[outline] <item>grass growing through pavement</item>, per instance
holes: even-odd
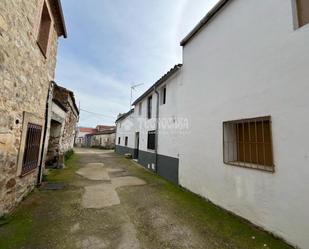
[[[65,168],[60,170],[58,169],[49,170],[49,174],[47,175],[46,180],[49,182],[60,182],[64,183],[73,181],[74,177],[75,177],[75,173],[79,167],[77,163],[76,163],[79,158],[79,155],[75,154],[72,154],[69,159],[66,160],[65,164]]]
[[[21,248],[27,240],[31,234],[33,226],[33,217],[31,212],[26,212],[23,210],[17,210],[13,215],[8,217],[2,218],[2,222],[0,226],[0,248],[6,249],[17,248]],[[31,205],[26,206],[30,210],[35,207],[38,203],[34,203]]]
[[[162,199],[171,210],[175,210],[178,217],[192,223],[197,230],[203,231],[207,230],[210,234],[217,235],[218,238],[234,245],[238,248],[251,249],[282,249],[293,248],[281,240],[276,238],[272,235],[257,228],[243,219],[232,214],[220,208],[212,203],[197,195],[171,183],[152,173],[146,170],[136,167],[133,162],[122,158],[121,162],[127,165],[130,172],[146,181],[159,190],[162,197]]]
[[[57,216],[56,209],[52,213],[49,211],[53,210],[52,206],[58,207],[56,203],[61,202],[63,203],[71,198],[71,197],[62,192],[42,192],[36,189],[28,196],[25,199],[14,212],[12,215],[0,218],[0,249],[17,249],[24,248],[25,245],[30,245],[33,243],[39,243],[44,240],[49,241],[46,237],[51,236],[55,237],[60,232],[56,229],[59,228],[59,222],[55,220]],[[71,182],[74,178],[75,172],[79,166],[76,162],[78,159],[78,155],[74,154],[66,162],[66,168],[61,170],[51,170],[49,175],[45,178],[50,182],[65,182],[63,183]],[[45,248],[36,244],[26,248]],[[48,231],[49,229],[52,234],[42,234],[42,231]],[[52,224],[49,222],[57,222],[57,224]]]

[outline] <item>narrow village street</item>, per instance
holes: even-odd
[[[105,248],[132,249],[143,248],[147,249],[170,248],[222,248],[262,248],[281,249],[290,247],[266,233],[258,230],[200,198],[168,182],[146,170],[134,162],[116,154],[112,151],[107,151],[91,149],[77,149],[72,158],[68,161],[65,169],[51,171],[42,187],[29,195],[9,218],[1,220],[0,231],[0,249],[58,249],[62,248],[101,249]]]

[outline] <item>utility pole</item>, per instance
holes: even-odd
[[[134,85],[131,86],[131,94],[130,101],[130,105],[129,109],[131,110],[132,106],[133,90],[136,91],[136,88],[140,86],[144,85],[143,82],[142,84],[138,84]]]

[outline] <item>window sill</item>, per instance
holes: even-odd
[[[273,166],[268,166],[256,164],[253,164],[241,162],[225,162],[223,163],[230,166],[234,166],[244,168],[255,170],[258,170],[270,173],[275,173],[275,167]]]
[[[39,42],[36,42],[36,43],[39,48],[39,49],[45,60],[47,59],[47,57],[40,45]]]
[[[20,173],[22,174],[18,177],[23,178],[34,173],[36,171],[37,167],[28,172],[22,173]]]

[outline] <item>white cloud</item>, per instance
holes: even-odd
[[[111,117],[116,117],[119,113],[128,111],[130,98],[130,85],[134,83],[145,83],[134,94],[134,99],[138,96],[177,63],[181,63],[182,51],[179,42],[198,22],[218,0],[196,0],[192,1],[186,0],[154,0],[150,1],[138,0],[123,1],[119,0],[96,0],[82,1],[78,5],[75,0],[65,0],[63,4],[69,36],[69,40],[62,40],[59,48],[59,52],[56,79],[58,83],[74,91],[76,97],[82,108],[96,113],[101,113],[109,117],[81,113],[81,124],[85,126],[94,126],[100,123],[111,124],[115,121]]]

